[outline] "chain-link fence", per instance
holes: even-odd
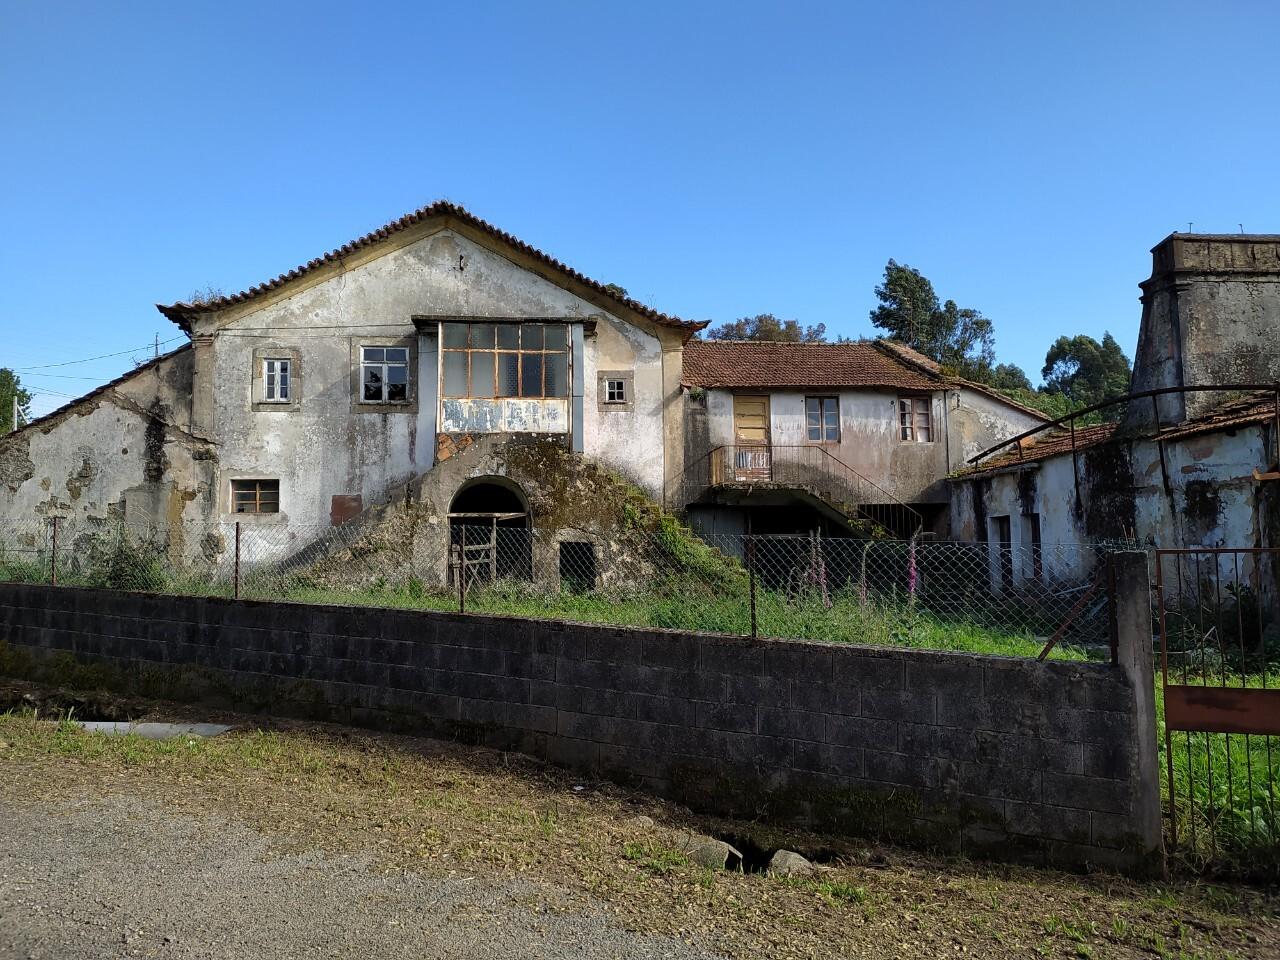
[[[394,514],[333,528],[249,519],[155,530],[116,521],[39,520],[0,524],[0,579],[195,595],[463,611],[759,636],[1037,655],[1052,641],[1053,656],[1105,655],[1111,638],[1104,549],[1085,545],[1014,545],[791,535],[695,534],[668,519],[648,527],[599,532],[529,529],[520,517],[451,524]]]

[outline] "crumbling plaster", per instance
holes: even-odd
[[[437,394],[436,337],[416,334],[414,316],[569,317],[595,320],[595,335],[584,344],[583,451],[637,480],[649,494],[660,497],[663,483],[664,337],[679,340],[679,332],[642,330],[451,229],[437,229],[408,243],[261,304],[209,316],[197,323],[196,341],[207,338],[212,399],[207,408],[224,450],[222,477],[279,477],[283,515],[273,521],[301,528],[327,526],[334,496],[360,496],[365,506],[384,501],[390,491],[431,470],[435,463]],[[412,402],[401,410],[389,407],[366,413],[352,398],[352,349],[374,341],[412,341],[417,347],[417,374],[411,385]],[[270,345],[298,351],[305,377],[296,410],[252,410],[251,388],[254,351]],[[635,404],[627,412],[597,412],[594,370],[607,362],[607,367],[634,369]],[[226,504],[226,490],[219,490],[219,504]]]

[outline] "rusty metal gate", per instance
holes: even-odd
[[[1280,582],[1280,549],[1191,549],[1155,551],[1155,597],[1159,627],[1166,813],[1171,850],[1196,867],[1253,869],[1275,863],[1280,854]]]

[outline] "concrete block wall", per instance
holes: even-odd
[[[34,585],[0,584],[0,638],[9,643],[9,663],[29,660],[37,672],[62,652],[83,663],[102,664],[126,687],[167,676],[180,697],[216,697],[258,709],[452,737],[523,752],[590,774],[641,787],[709,812],[772,820],[995,858],[1145,872],[1161,869],[1158,786],[1135,732],[1154,718],[1142,715],[1134,678],[1123,666],[1021,660],[975,655],[684,634],[487,616],[175,597]]]

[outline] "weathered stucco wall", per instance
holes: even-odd
[[[213,481],[217,456],[215,444],[190,432],[191,350],[184,349],[145,366],[66,411],[0,439],[0,518],[19,524],[56,516],[71,522],[125,520],[138,527],[172,528],[181,537],[185,525],[209,517],[213,506]]]
[[[1118,440],[1077,454],[1080,483],[1077,497],[1075,471],[1069,453],[993,474],[952,480],[952,512],[959,538],[978,542],[991,539],[991,518],[1006,515],[1016,520],[1010,526],[1015,550],[1024,548],[1025,531],[1017,519],[1031,512],[1040,514],[1046,575],[1063,580],[1084,579],[1092,569],[1092,557],[1086,550],[1049,550],[1049,545],[1095,544],[1100,542],[1133,541],[1154,549],[1272,546],[1275,509],[1251,471],[1266,461],[1270,443],[1267,427],[1253,426],[1164,442],[1163,469],[1159,445],[1150,440]]]
[[[974,390],[950,390],[933,393],[931,402],[934,442],[907,442],[900,440],[897,392],[880,390],[780,391],[770,393],[771,442],[776,446],[808,446],[805,406],[806,396],[837,396],[839,401],[840,441],[827,446],[832,455],[885,490],[892,498],[907,503],[947,503],[949,494],[944,478],[972,455],[1043,421]],[[710,447],[734,444],[733,391],[713,388],[705,393],[706,434]]]
[[[198,331],[212,335],[213,428],[225,449],[218,491],[218,513],[229,522],[229,481],[234,478],[278,477],[281,489],[281,514],[240,521],[311,528],[328,524],[334,497],[358,497],[366,507],[434,466],[437,429],[436,337],[416,334],[413,316],[566,317],[595,318],[596,332],[584,345],[583,451],[632,478],[653,496],[661,496],[664,470],[663,422],[664,392],[662,348],[657,334],[640,330],[452,230],[439,230],[292,294],[240,312],[218,328]],[[410,405],[369,407],[356,403],[355,368],[360,345],[403,343],[416,351],[418,376],[410,387]],[[287,410],[254,409],[251,393],[254,359],[267,348],[296,352],[298,402]],[[633,402],[624,410],[598,410],[597,370],[626,370],[633,379]],[[531,424],[538,432],[557,432],[568,414],[567,401],[559,405],[559,420]]]
[[[1143,283],[1143,310],[1132,389],[1139,391],[1171,386],[1212,386],[1224,384],[1271,384],[1280,378],[1280,274],[1280,236],[1236,236],[1174,235],[1154,247],[1152,277]],[[1172,424],[1203,412],[1222,400],[1222,394],[1193,393],[1170,395],[1159,400],[1162,421]],[[1131,423],[1148,423],[1155,418],[1151,402],[1135,402],[1126,419]]]

